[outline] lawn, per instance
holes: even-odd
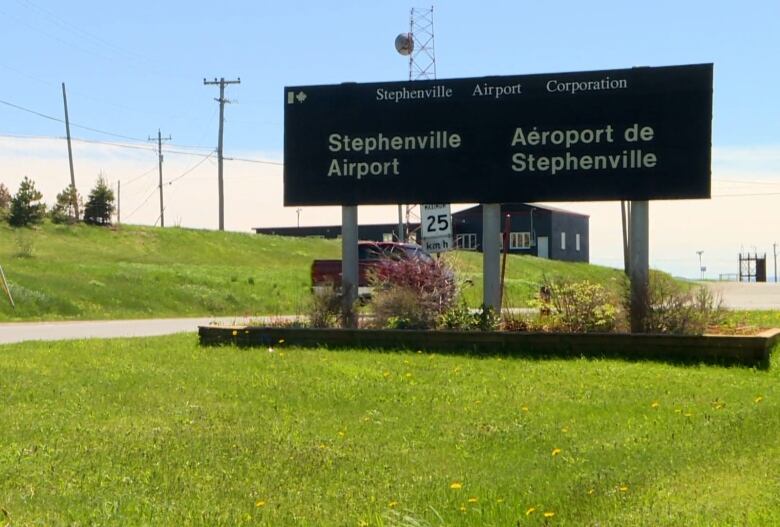
[[[381,526],[650,525],[657,526],[780,525],[780,388],[778,371],[609,360],[544,360],[403,352],[303,350],[277,345],[274,349],[200,348],[193,334],[156,338],[0,345],[0,525],[228,525]]]

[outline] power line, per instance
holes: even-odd
[[[216,152],[212,151],[206,156],[197,163],[186,170],[181,174],[175,178],[174,178],[165,183],[171,186],[175,182],[189,174],[206,161]]]
[[[148,201],[157,191],[158,187],[156,185],[152,190],[150,194],[142,201],[140,205],[133,210],[130,214],[125,217],[125,219],[127,219],[132,216],[145,205]]]
[[[62,123],[66,122],[62,119],[28,108],[0,99],[0,103],[13,108],[36,115],[43,118]],[[146,140],[102,130],[82,125],[71,123],[71,126],[101,134],[134,141],[142,142]]]
[[[244,158],[230,157],[223,157],[224,160],[233,161],[237,161],[253,163],[280,166],[285,166],[282,162],[271,161],[255,159]]]

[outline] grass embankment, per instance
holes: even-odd
[[[744,368],[684,367],[658,363],[603,360],[535,360],[431,354],[283,349],[199,348],[193,335],[149,339],[31,343],[0,347],[0,525],[241,525],[364,526],[651,525],[655,526],[780,525],[780,413],[779,370],[759,371]]]
[[[13,311],[5,298],[0,298],[0,320],[142,318],[211,315],[289,314],[301,311],[301,305],[308,301],[310,281],[309,270],[313,258],[337,258],[340,250],[335,243],[317,239],[288,238],[176,228],[163,229],[124,225],[116,230],[83,226],[58,226],[47,224],[37,229],[15,229],[0,225],[0,263],[6,272],[17,307]],[[22,256],[25,246],[31,247],[32,256]]]
[[[602,285],[610,291],[616,298],[620,298],[626,279],[624,273],[620,270],[591,264],[566,262],[543,259],[531,256],[509,255],[507,259],[505,281],[505,305],[523,307],[538,295],[540,286],[545,277],[551,279],[562,277],[572,281],[581,281],[588,280]],[[470,306],[479,306],[482,302],[483,289],[482,278],[482,253],[458,251],[446,254],[447,260],[454,266],[460,279],[471,281],[470,285],[463,286],[463,294]]]
[[[59,226],[46,224],[36,229],[11,229],[6,225],[0,226],[0,261],[10,282],[17,308],[13,311],[5,298],[0,297],[0,320],[107,319],[214,315],[241,316],[304,313],[310,297],[310,264],[316,258],[340,258],[340,242],[336,240],[307,239],[174,228],[164,229],[124,225],[116,230],[83,226]],[[589,279],[615,287],[623,277],[619,271],[601,267],[511,256],[507,268],[507,300],[512,305],[524,306],[537,292],[542,275],[563,275],[578,279]],[[482,302],[481,253],[458,252],[448,255],[462,278],[471,278],[474,284],[463,289],[470,306],[478,307]]]

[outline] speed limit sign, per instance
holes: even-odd
[[[453,248],[452,237],[452,223],[449,204],[425,204],[421,206],[421,225],[423,244],[423,248],[429,252],[440,252],[449,250]]]

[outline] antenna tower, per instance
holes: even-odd
[[[436,67],[434,39],[433,5],[429,8],[412,8],[410,15],[410,34],[413,40],[413,50],[409,57],[409,80],[431,80],[436,79]]]

